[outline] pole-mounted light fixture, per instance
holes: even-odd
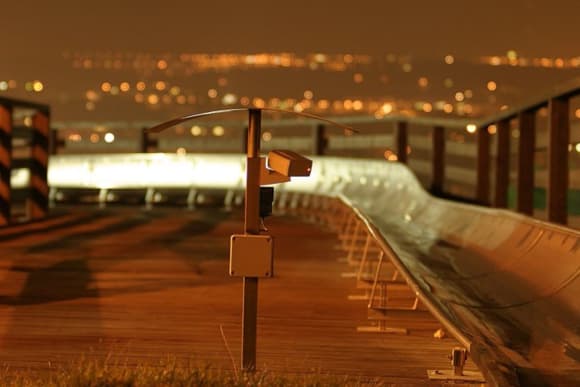
[[[289,181],[292,176],[310,176],[312,161],[294,152],[287,150],[275,150],[270,152],[267,159],[260,156],[261,124],[261,111],[292,114],[328,123],[352,133],[359,132],[348,126],[311,114],[271,108],[232,108],[182,116],[149,128],[147,132],[159,132],[184,122],[207,116],[245,111],[249,113],[247,144],[244,234],[232,235],[230,242],[230,276],[242,276],[243,280],[242,348],[241,355],[242,370],[255,371],[256,365],[258,278],[273,276],[273,237],[261,233],[260,190],[261,185],[269,185]]]

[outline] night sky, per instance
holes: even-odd
[[[154,109],[127,105],[124,114],[129,118],[163,119],[188,111],[203,110],[206,106],[202,97],[222,76],[227,78],[228,86],[218,90],[219,95],[230,92],[240,96],[271,98],[301,98],[304,90],[313,90],[316,97],[335,99],[351,98],[404,99],[411,105],[416,101],[450,100],[459,91],[470,89],[477,95],[489,80],[499,80],[500,87],[491,111],[499,109],[501,105],[514,103],[525,94],[542,91],[553,84],[580,75],[580,69],[538,70],[524,69],[516,72],[476,65],[482,56],[505,56],[510,49],[527,58],[573,58],[579,56],[580,30],[576,27],[580,6],[576,0],[554,1],[527,0],[523,1],[488,0],[483,2],[449,1],[358,1],[354,2],[310,1],[275,2],[269,1],[203,2],[197,1],[66,1],[37,2],[29,1],[11,1],[2,3],[0,29],[3,45],[0,66],[0,80],[16,80],[19,86],[10,90],[0,91],[0,95],[37,100],[52,104],[56,121],[124,119],[103,97],[91,112],[84,108],[86,90],[98,90],[103,81],[120,82],[125,79],[133,85],[140,79],[155,81],[155,74],[119,73],[73,70],[68,55],[102,53],[148,53],[154,56],[172,54],[177,57],[182,53],[225,53],[248,54],[262,53],[327,54],[360,54],[381,58],[390,53],[413,63],[411,75],[402,74],[382,65],[348,69],[348,79],[358,72],[365,76],[364,87],[348,87],[343,79],[312,71],[285,73],[273,71],[229,71],[221,75],[213,71],[195,75],[195,83],[183,75],[174,74],[162,79],[198,95],[195,103],[182,108],[168,103],[167,107]],[[45,90],[37,94],[24,91],[21,86],[28,80],[42,80]],[[455,62],[453,71],[441,67],[445,55],[453,55]],[[427,91],[415,87],[420,77],[427,77],[430,83]],[[490,101],[483,98],[474,102],[475,112],[488,112],[482,105]],[[445,90],[435,86],[452,77],[454,84]],[[377,80],[388,76],[383,86]],[[525,81],[534,77],[537,83]]]
[[[578,54],[577,43],[580,33],[576,26],[580,6],[576,0],[553,1],[533,0],[520,1],[488,0],[481,2],[451,1],[362,1],[350,2],[297,0],[289,2],[257,1],[233,1],[225,2],[128,0],[83,2],[58,0],[49,2],[17,1],[3,2],[0,30],[4,39],[4,59],[16,56],[8,62],[18,62],[18,56],[35,57],[30,51],[42,54],[65,50],[90,49],[214,52],[346,52],[374,53],[395,52],[429,57],[443,55],[450,52],[460,56],[490,55],[513,49],[528,55],[573,56]]]

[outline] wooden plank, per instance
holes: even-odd
[[[444,191],[445,165],[445,128],[441,126],[434,126],[432,134],[433,147],[432,166],[433,169],[432,174],[431,192],[435,195],[441,195]]]
[[[497,125],[497,134],[498,138],[497,145],[496,170],[496,175],[493,206],[499,208],[507,208],[507,195],[509,183],[510,167],[510,120],[502,120]]]
[[[78,209],[68,217],[15,226],[18,233],[9,232],[12,228],[0,230],[10,239],[2,241],[5,253],[1,262],[3,306],[0,310],[0,362],[8,367],[36,372],[78,360],[83,356],[90,359],[110,359],[110,364],[127,364],[129,368],[141,364],[158,364],[169,357],[228,370],[233,366],[220,331],[220,326],[237,364],[241,333],[240,314],[241,280],[227,276],[227,239],[244,227],[240,212],[227,214],[219,210],[184,211],[171,208],[158,208],[146,213],[137,208],[118,208],[102,211]],[[457,342],[450,338],[439,340],[432,337],[436,321],[419,313],[409,314],[403,321],[396,315],[393,321],[409,327],[410,336],[389,336],[357,333],[356,327],[367,323],[366,301],[347,301],[357,281],[339,279],[346,266],[336,261],[342,252],[332,249],[338,242],[335,235],[312,224],[280,216],[269,218],[268,226],[276,242],[276,278],[260,281],[260,316],[258,320],[257,367],[273,372],[308,374],[314,369],[326,374],[378,379],[384,384],[427,385],[426,369],[448,368],[447,356]]]
[[[551,99],[549,103],[548,154],[548,172],[547,205],[548,221],[563,224],[567,224],[567,195],[569,174],[568,157],[568,149],[570,134],[569,109],[569,101],[567,97],[564,98]]]
[[[517,192],[516,210],[521,213],[528,215],[533,215],[534,211],[533,194],[534,196],[534,166],[536,134],[535,123],[535,116],[536,112],[532,110],[519,113],[519,128],[520,132],[518,152]]]
[[[477,135],[477,171],[476,194],[476,200],[483,205],[488,205],[489,203],[490,177],[489,179],[490,156],[490,140],[487,126],[478,128]]]
[[[408,159],[407,154],[408,140],[407,121],[397,121],[396,126],[396,135],[397,153],[398,161],[406,164]]]

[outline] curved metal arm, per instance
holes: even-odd
[[[254,110],[291,114],[328,123],[353,133],[358,133],[359,131],[349,126],[309,113],[301,113],[287,110],[272,108],[231,108],[199,113],[190,114],[170,120],[147,129],[146,131],[152,133],[157,133],[184,122],[198,118],[212,115],[225,114],[236,112]]]

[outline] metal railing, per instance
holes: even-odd
[[[565,385],[578,383],[577,343],[580,338],[576,328],[580,310],[576,299],[580,278],[580,232],[538,221],[510,211],[468,205],[437,199],[427,194],[409,170],[401,165],[358,160],[322,160],[323,168],[320,178],[334,183],[324,185],[319,181],[314,190],[281,197],[277,207],[283,210],[322,222],[337,232],[346,255],[345,262],[352,267],[352,276],[366,293],[361,298],[368,302],[369,315],[377,324],[371,327],[361,327],[360,331],[407,333],[406,326],[393,326],[392,320],[427,310],[466,348],[485,375],[488,386],[523,385],[519,381],[533,378],[547,385]],[[406,287],[411,300],[403,305],[393,302],[392,292],[400,292],[400,286]],[[465,380],[481,380],[476,374],[465,372]],[[347,175],[340,170],[341,163],[349,163]],[[551,359],[550,365],[544,362],[545,357]],[[545,346],[546,340],[554,345]]]
[[[380,118],[357,116],[331,117],[333,121],[358,127],[379,126],[383,130],[345,137],[328,131],[324,125],[303,118],[281,119],[264,119],[263,126],[271,130],[302,127],[301,135],[276,135],[269,142],[263,141],[264,149],[285,147],[316,155],[328,155],[339,156],[359,154],[364,156],[383,157],[383,152],[390,149],[398,161],[406,163],[418,174],[423,184],[435,195],[500,208],[511,207],[518,212],[533,216],[535,207],[546,208],[546,220],[566,225],[570,210],[567,196],[570,189],[575,189],[573,198],[580,197],[580,166],[569,178],[570,164],[570,146],[580,142],[580,132],[571,137],[570,99],[580,94],[580,80],[576,79],[521,105],[479,120],[464,118],[411,117],[402,115],[387,115]],[[174,151],[179,148],[191,152],[215,152],[229,153],[243,150],[245,121],[231,120],[196,121],[196,125],[209,127],[219,125],[232,129],[233,136],[208,138],[191,136],[169,137],[156,137],[146,133],[135,137],[134,144],[129,144],[127,139],[119,139],[118,144],[128,151]],[[517,121],[518,128],[517,150],[510,150],[510,144],[515,140],[509,135]],[[546,170],[537,170],[539,152],[547,154]],[[549,124],[545,137],[539,130],[537,123],[540,115]],[[112,151],[115,145],[103,144],[90,145],[102,152]],[[475,134],[466,134],[465,129],[470,123]],[[90,123],[79,123],[79,127],[90,128]],[[460,142],[450,139],[450,135],[462,138]],[[74,149],[78,144],[71,142],[66,145]],[[511,160],[516,167],[516,171],[510,171]],[[578,213],[580,204],[571,208]],[[151,125],[151,122],[144,122],[137,125]],[[541,200],[545,190],[547,198]],[[425,135],[416,136],[419,131]],[[109,123],[114,126],[121,123]]]
[[[477,199],[486,203],[489,193],[489,133],[487,129],[492,125],[497,125],[498,141],[495,189],[492,203],[494,207],[505,208],[507,204],[507,190],[509,182],[509,163],[510,141],[510,121],[519,120],[519,138],[517,172],[517,211],[529,215],[533,215],[534,167],[534,153],[536,145],[536,130],[535,121],[537,113],[544,107],[548,107],[548,135],[547,152],[548,156],[547,209],[547,219],[554,223],[567,224],[567,196],[569,185],[569,168],[568,157],[570,142],[570,99],[580,94],[580,79],[575,79],[550,91],[545,95],[503,112],[495,116],[484,119],[478,123]]]

